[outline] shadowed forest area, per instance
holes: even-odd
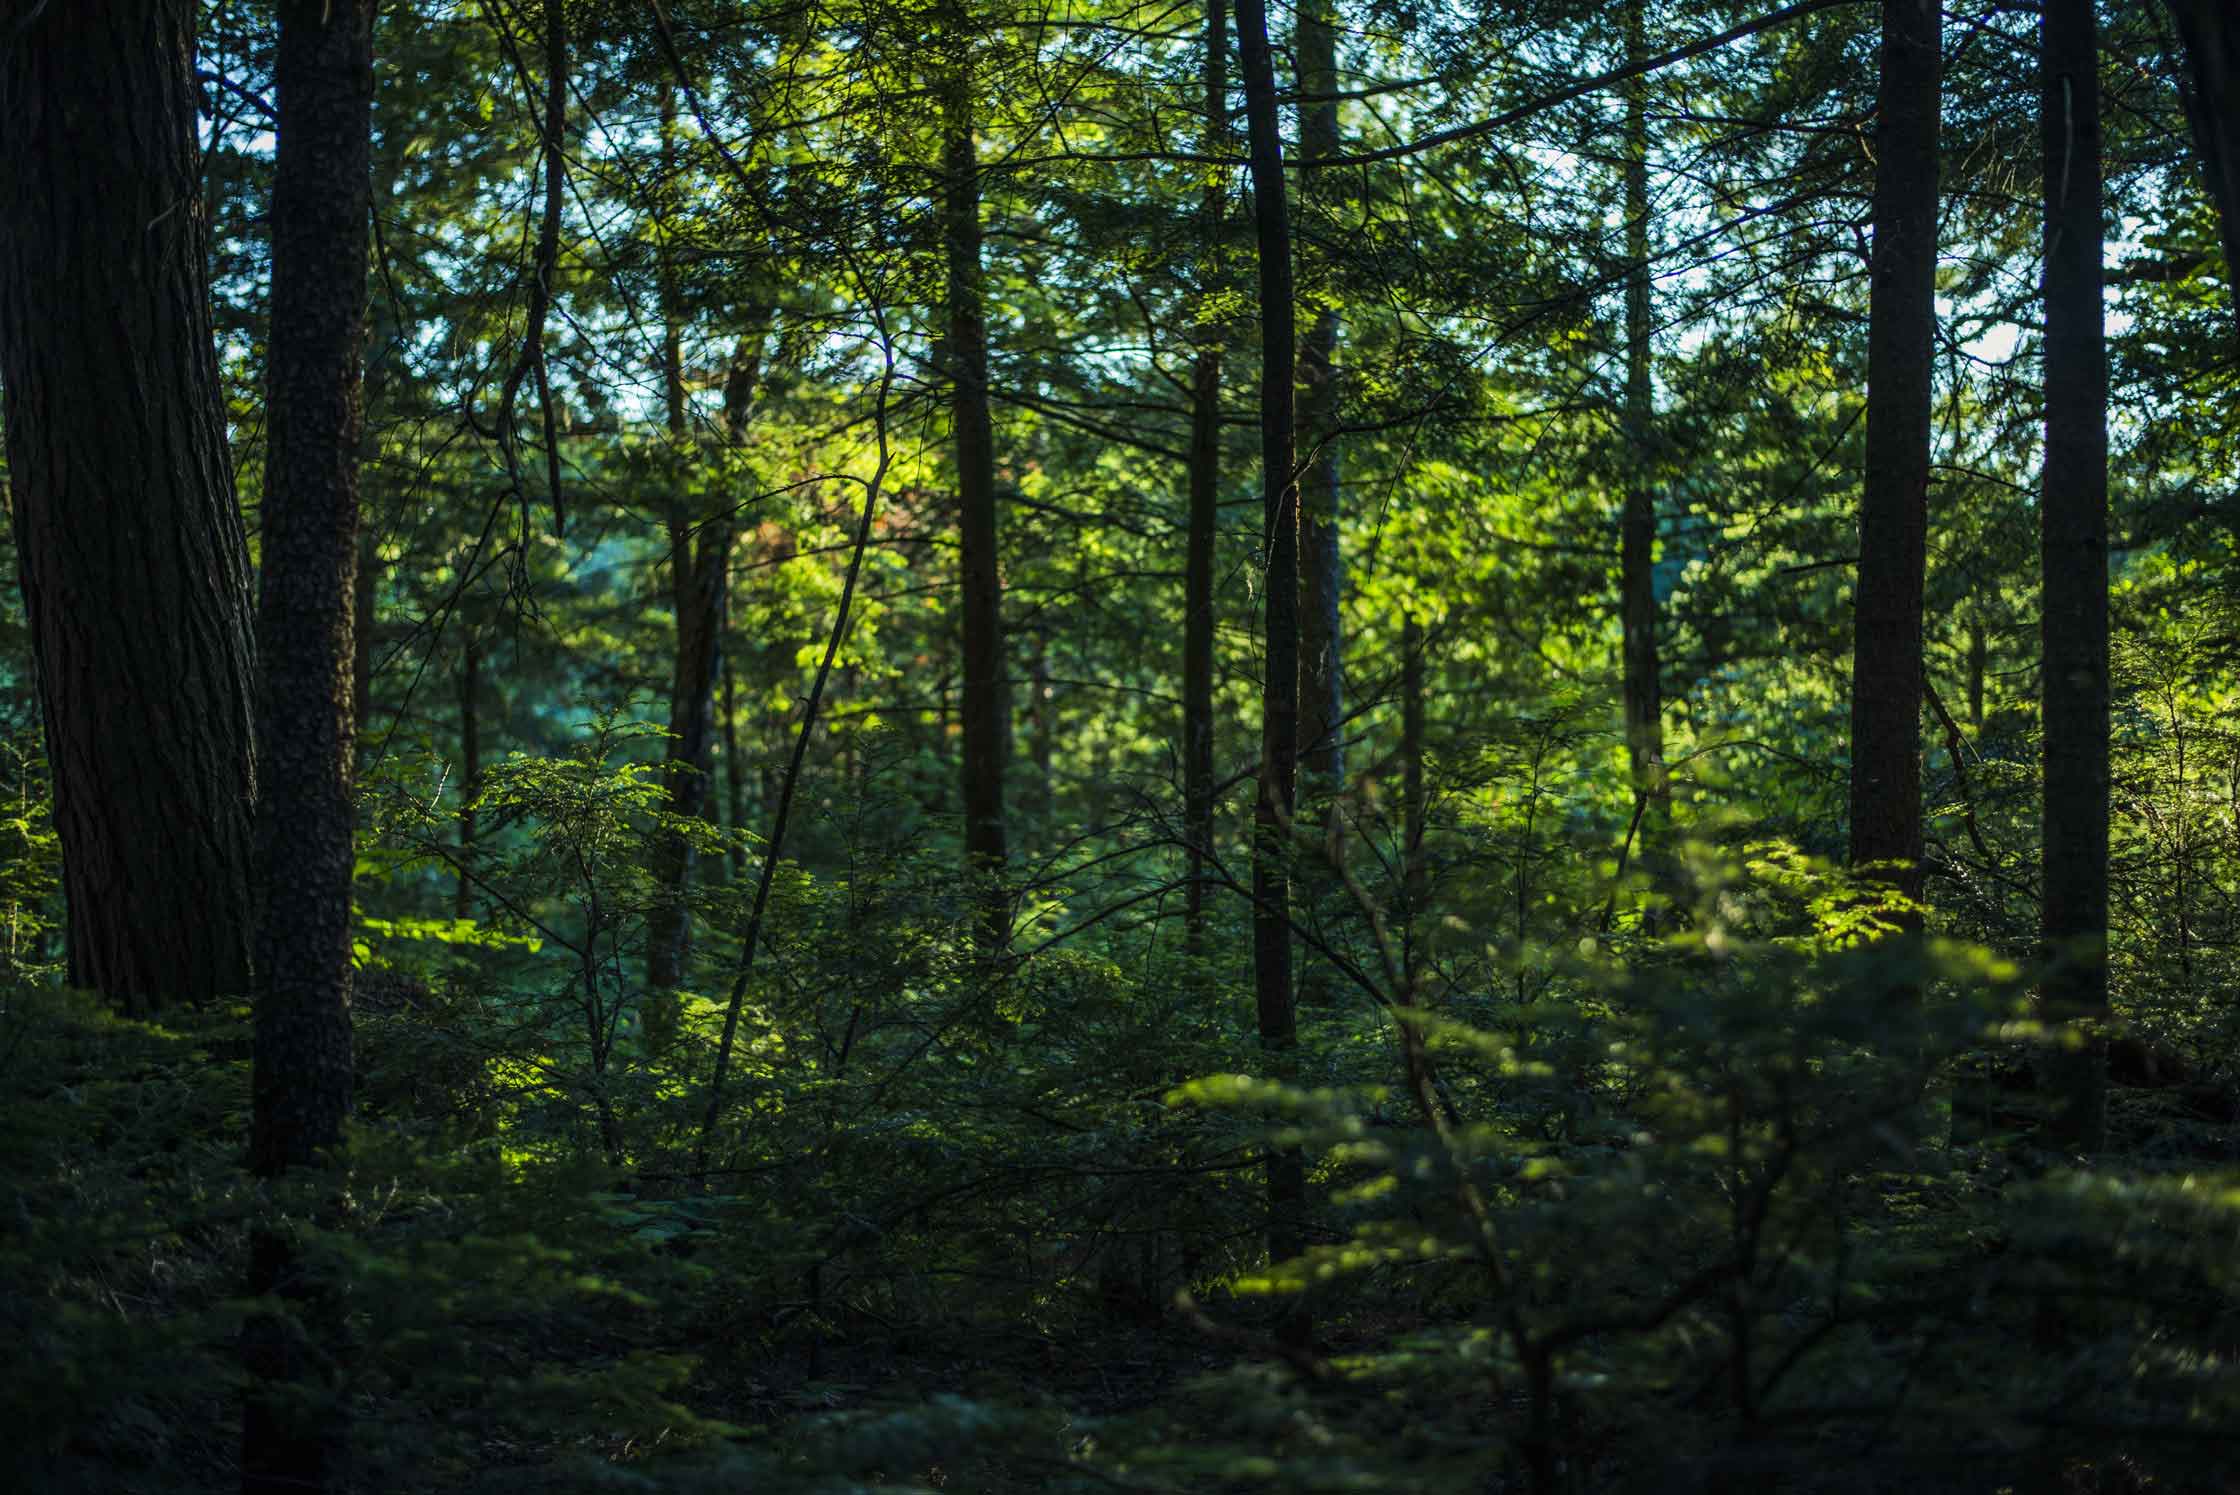
[[[9,524],[0,620],[0,1486],[23,1492],[1568,1492],[2208,1492],[2240,1489],[2240,20],[2232,0],[1176,0],[0,0],[0,400]]]

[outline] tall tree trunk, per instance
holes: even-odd
[[[1261,410],[1265,575],[1262,747],[1252,853],[1256,1009],[1261,1043],[1284,1069],[1296,1044],[1296,1015],[1291,966],[1289,859],[1299,746],[1299,493],[1294,469],[1295,327],[1291,249],[1277,103],[1264,0],[1236,0],[1236,22],[1247,117],[1262,329]],[[1303,1156],[1296,1146],[1273,1149],[1267,1161],[1270,1256],[1280,1262],[1300,1252],[1305,1185]],[[1286,1334],[1303,1342],[1309,1323],[1303,1309],[1286,1320]]]
[[[2109,810],[2109,633],[2107,529],[2107,373],[2104,323],[2103,214],[2097,47],[2093,0],[2045,0],[2041,26],[2041,135],[2044,151],[2044,364],[2046,432],[2041,497],[2043,752],[2042,931],[2051,965],[2041,993],[2046,1017],[2056,1022],[2106,1016]],[[2057,1135],[2082,1150],[2097,1150],[2105,1135],[2104,1050],[2096,1043],[2059,1058]]]
[[[260,890],[256,936],[257,992],[250,1166],[266,1178],[315,1163],[340,1145],[351,1094],[351,880],[354,861],[352,650],[358,509],[357,472],[371,182],[372,0],[289,0],[281,6],[275,77],[278,109],[267,386],[269,447],[261,536],[257,716],[263,780],[254,827]],[[253,1232],[250,1292],[299,1300],[304,1329],[256,1319],[243,1332],[250,1383],[242,1436],[242,1486],[246,1493],[325,1489],[344,1414],[331,1364],[337,1313],[302,1277],[289,1236],[280,1229]]]
[[[1624,178],[1626,253],[1629,265],[1625,297],[1627,372],[1621,423],[1626,451],[1620,570],[1623,696],[1632,790],[1642,806],[1638,834],[1645,865],[1656,866],[1670,803],[1664,756],[1654,570],[1657,521],[1654,492],[1656,452],[1651,354],[1652,319],[1645,81],[1637,77],[1628,84],[1626,97]],[[1642,0],[1628,0],[1625,17],[1627,60],[1636,64],[1647,57]]]
[[[1340,333],[1333,288],[1326,286],[1298,355],[1298,421],[1309,450],[1300,495],[1301,565],[1301,724],[1303,791],[1310,806],[1330,814],[1345,784],[1343,635],[1341,617],[1343,571],[1339,540],[1341,505],[1340,466],[1335,431],[1338,421],[1334,362]],[[1296,33],[1300,92],[1308,98],[1299,107],[1299,156],[1302,172],[1338,151],[1339,134],[1332,0],[1311,0],[1298,10]]]
[[[1919,897],[1922,838],[1918,717],[1923,697],[1923,606],[1931,429],[1931,383],[1935,317],[1933,293],[1937,251],[1941,12],[1936,0],[1883,0],[1871,262],[1864,479],[1861,505],[1851,712],[1850,853],[1853,864],[1880,864],[1877,874],[1911,897]]]
[[[1337,803],[1345,788],[1342,598],[1344,577],[1340,543],[1341,491],[1335,363],[1340,327],[1329,270],[1324,266],[1324,287],[1297,356],[1297,419],[1306,448],[1300,491],[1300,672],[1301,812],[1320,834],[1325,860],[1308,864],[1298,900],[1314,927],[1344,906],[1334,862],[1343,854]],[[1331,0],[1312,0],[1297,10],[1295,37],[1299,75],[1299,158],[1302,172],[1338,151],[1337,74]],[[1301,953],[1299,999],[1319,1006],[1335,999],[1332,970],[1313,953]]]
[[[666,809],[685,820],[707,818],[711,797],[716,727],[715,691],[722,672],[722,639],[734,528],[728,512],[704,519],[693,513],[681,495],[673,500],[667,526],[675,635],[666,759]],[[655,850],[655,876],[660,891],[648,922],[647,985],[653,993],[670,992],[682,982],[691,933],[686,901],[696,858],[691,840],[683,832],[663,835]],[[678,295],[673,264],[664,248],[660,266],[665,423],[672,450],[681,461],[690,441],[685,404]],[[674,175],[674,99],[665,96],[662,123],[664,160]],[[753,398],[751,387],[735,395],[727,379],[726,416],[736,401],[742,423]],[[644,1015],[660,1030],[671,1013],[664,1003],[650,1002]]]
[[[1424,634],[1420,621],[1412,612],[1404,617],[1402,627],[1402,702],[1403,818],[1402,875],[1406,914],[1405,975],[1412,991],[1419,946],[1419,932],[1428,890],[1428,875],[1422,852],[1427,820],[1427,793],[1425,773],[1425,728]]]
[[[982,250],[980,183],[972,116],[973,75],[967,57],[971,42],[961,10],[951,9],[951,42],[956,50],[943,90],[943,220],[946,257],[947,342],[952,386],[951,407],[960,511],[959,534],[962,581],[962,778],[967,865],[980,899],[979,940],[985,952],[1001,951],[1008,939],[1009,901],[1003,883],[1007,852],[1004,802],[1009,713],[1002,625],[995,478]]]
[[[2209,194],[2218,211],[2228,282],[2235,301],[2236,331],[2240,331],[2240,18],[2228,0],[2166,0],[2179,32],[2184,68],[2181,91]]]
[[[88,0],[71,5],[14,6],[0,27],[0,357],[12,510],[21,586],[35,655],[68,907],[68,979],[136,1010],[248,992],[252,942],[253,684],[248,565],[227,452],[207,293],[192,67],[196,7],[184,0]]]
[[[1206,868],[1214,837],[1215,733],[1213,707],[1215,621],[1214,572],[1218,514],[1223,336],[1207,319],[1206,309],[1221,271],[1225,182],[1218,177],[1207,183],[1201,198],[1200,315],[1192,331],[1197,340],[1192,369],[1184,612],[1183,704],[1184,833],[1187,859],[1186,930],[1191,949],[1202,954],[1205,928]],[[1203,72],[1204,140],[1210,154],[1227,145],[1227,0],[1206,0]]]

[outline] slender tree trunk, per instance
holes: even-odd
[[[1030,666],[1030,706],[1029,710],[1030,750],[1035,772],[1034,852],[1046,855],[1057,842],[1055,826],[1055,748],[1057,732],[1055,693],[1049,669],[1049,641],[1047,629],[1037,628]]]
[[[728,588],[724,623],[725,645],[720,651],[722,668],[721,727],[725,791],[724,823],[732,835],[724,873],[725,880],[734,880],[744,874],[745,843],[740,833],[744,827],[744,764],[741,758],[737,722],[737,696],[735,658],[730,645],[730,610]]]
[[[1340,324],[1332,289],[1326,285],[1298,357],[1298,421],[1308,449],[1300,496],[1301,564],[1301,724],[1303,791],[1310,806],[1330,815],[1345,786],[1343,640],[1341,610],[1344,577],[1339,539],[1341,498],[1335,366]],[[1331,0],[1313,0],[1298,10],[1296,34],[1300,92],[1310,97],[1300,105],[1299,156],[1302,171],[1338,152],[1339,129],[1334,34]]]
[[[1878,864],[1880,875],[1910,897],[1919,896],[1922,834],[1918,716],[1923,698],[1923,606],[1931,432],[1931,383],[1935,317],[1933,294],[1937,253],[1940,13],[1936,0],[1884,0],[1871,261],[1864,483],[1861,504],[1851,714],[1850,852],[1854,865]]]
[[[1307,863],[1296,898],[1311,927],[1322,928],[1347,906],[1338,891],[1337,859],[1344,854],[1337,804],[1345,789],[1343,632],[1341,611],[1344,577],[1340,543],[1341,494],[1335,361],[1340,329],[1329,267],[1323,266],[1321,293],[1297,357],[1297,419],[1305,449],[1294,458],[1305,465],[1300,488],[1300,669],[1301,813],[1320,835],[1324,860]],[[1312,0],[1297,10],[1295,41],[1299,73],[1299,158],[1302,170],[1338,151],[1337,77],[1331,0]],[[1316,954],[1300,952],[1299,1000],[1319,1006],[1335,1000],[1334,973]]]
[[[1984,723],[1986,675],[1988,659],[1987,636],[1982,622],[1980,618],[1969,621],[1966,659],[1966,683],[1970,730],[1980,734]]]
[[[2046,1017],[2055,1022],[2106,1016],[2109,816],[2109,634],[2107,529],[2107,372],[2104,324],[2103,209],[2094,0],[2046,0],[2041,13],[2041,134],[2044,150],[2044,362],[2046,434],[2041,494],[2043,754],[2042,931],[2051,967],[2041,994]],[[2105,1135],[2104,1048],[2097,1042],[2059,1058],[2057,1135],[2082,1150],[2097,1151]]]
[[[1427,820],[1427,793],[1425,773],[1425,718],[1424,635],[1420,621],[1411,613],[1404,618],[1402,628],[1402,708],[1403,814],[1402,879],[1405,892],[1407,943],[1405,953],[1405,976],[1412,991],[1419,943],[1419,927],[1428,894],[1428,875],[1422,852]]]
[[[68,900],[68,980],[143,1012],[170,998],[202,1000],[249,991],[252,939],[253,685],[248,566],[227,451],[208,303],[192,70],[195,7],[184,0],[87,0],[10,9],[0,28],[0,367],[19,579],[32,638]]]
[[[458,772],[460,804],[457,819],[458,851],[460,869],[456,880],[454,914],[464,919],[471,913],[473,885],[469,874],[476,858],[478,834],[478,812],[475,801],[481,786],[481,757],[480,703],[483,679],[481,638],[475,628],[462,617],[455,620],[462,637],[457,683],[458,693],[457,707],[460,759]]]
[[[1247,116],[1262,325],[1261,416],[1266,570],[1261,758],[1252,853],[1256,1008],[1261,1043],[1283,1069],[1296,1042],[1296,1015],[1291,966],[1289,858],[1299,747],[1299,498],[1294,466],[1295,330],[1292,262],[1279,124],[1265,0],[1236,0],[1236,23]],[[1267,1161],[1270,1256],[1279,1262],[1300,1253],[1305,1192],[1304,1157],[1295,1146],[1272,1150]],[[1286,1320],[1286,1335],[1304,1341],[1309,1323],[1303,1309]]]
[[[666,760],[667,810],[684,819],[707,819],[711,796],[716,728],[715,691],[722,674],[722,638],[734,529],[729,513],[702,519],[679,497],[673,500],[667,527],[675,629]],[[691,840],[681,832],[661,836],[653,863],[659,894],[648,922],[647,985],[653,993],[670,992],[681,983],[690,940],[690,919],[686,901],[696,858]],[[663,321],[662,353],[666,427],[673,452],[681,459],[690,441],[685,403],[678,296],[673,265],[664,250],[659,274]],[[664,159],[673,175],[674,101],[665,97],[662,124]],[[750,387],[735,394],[728,379],[725,394],[728,419],[735,399],[742,424],[753,397]],[[669,1008],[654,1002],[645,1009],[648,1022],[661,1029]]]
[[[1201,199],[1200,316],[1193,334],[1198,338],[1192,370],[1184,613],[1183,705],[1184,833],[1187,850],[1186,932],[1192,951],[1203,954],[1206,892],[1205,869],[1214,840],[1215,730],[1213,708],[1215,622],[1214,573],[1218,512],[1223,336],[1203,314],[1221,272],[1225,183],[1217,177],[1206,185]],[[1214,154],[1227,144],[1227,0],[1206,0],[1203,80],[1206,150]]]
[[[1646,85],[1639,77],[1628,85],[1626,97],[1624,183],[1628,272],[1625,299],[1627,366],[1622,423],[1627,456],[1621,531],[1621,602],[1624,710],[1632,787],[1642,804],[1638,833],[1644,866],[1656,867],[1669,810],[1669,787],[1665,770],[1654,570],[1656,544],[1654,398],[1651,361],[1652,334]],[[1628,62],[1647,58],[1642,0],[1628,0],[1625,18]]]
[[[942,96],[943,190],[948,355],[952,382],[951,406],[960,510],[960,562],[962,574],[962,776],[967,864],[981,901],[979,937],[984,952],[999,952],[1008,942],[1009,902],[1003,883],[1007,852],[1004,798],[1009,719],[1002,624],[993,438],[983,269],[980,187],[972,115],[973,76],[966,55],[970,42],[961,12],[951,12],[951,42],[957,48]]]
[[[261,535],[257,715],[263,777],[255,824],[260,890],[255,948],[258,975],[250,1164],[263,1177],[314,1164],[339,1147],[351,1096],[351,878],[354,863],[352,649],[358,513],[357,472],[370,206],[373,0],[289,0],[280,6],[275,78],[278,110],[267,387],[269,447]],[[325,1489],[346,1423],[332,1357],[341,1350],[336,1306],[303,1277],[287,1232],[261,1228],[252,1234],[250,1293],[298,1300],[301,1328],[260,1317],[243,1330],[250,1384],[242,1435],[242,1489],[257,1494]]]
[[[2240,332],[2240,16],[2228,0],[2166,0],[2179,31],[2184,67],[2181,91],[2209,194],[2218,211],[2228,282],[2235,298],[2236,332]]]

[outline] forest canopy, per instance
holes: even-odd
[[[0,0],[0,480],[9,508],[0,662],[0,1479],[33,1491],[2118,1491],[2230,1489],[2240,1400],[2240,18],[2227,0],[1470,0],[1443,8],[1378,0]]]

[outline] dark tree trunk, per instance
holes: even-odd
[[[337,1143],[348,1102],[351,836],[351,639],[356,551],[358,426],[369,204],[372,0],[292,0],[283,6],[276,76],[280,114],[273,206],[273,274],[268,372],[269,445],[257,624],[262,791],[257,819],[258,862],[264,888],[258,925],[259,1009],[254,1164],[268,1175],[311,1160]]]
[[[1344,577],[1339,538],[1341,498],[1335,366],[1340,321],[1333,305],[1334,289],[1326,285],[1298,358],[1298,422],[1308,447],[1300,497],[1301,726],[1303,789],[1308,805],[1330,814],[1345,785],[1343,640],[1341,610]],[[1300,104],[1299,155],[1302,172],[1338,151],[1337,75],[1330,0],[1315,0],[1298,11],[1296,33],[1300,91],[1312,101]]]
[[[1192,370],[1184,613],[1183,703],[1184,834],[1187,850],[1186,928],[1192,949],[1202,953],[1205,925],[1205,869],[1214,845],[1215,730],[1213,708],[1215,623],[1214,574],[1219,494],[1222,340],[1220,330],[1201,321],[1194,331],[1198,340]],[[1210,154],[1227,145],[1227,0],[1207,0],[1203,87],[1206,143]],[[1201,297],[1209,300],[1220,269],[1225,185],[1219,178],[1207,185],[1202,196]]]
[[[1271,1054],[1284,1055],[1296,1045],[1288,866],[1299,748],[1299,511],[1294,459],[1295,335],[1292,262],[1279,122],[1264,0],[1236,0],[1236,24],[1247,117],[1262,326],[1261,413],[1265,564],[1265,608],[1262,746],[1252,854],[1256,1008],[1261,1043]],[[1299,1254],[1305,1188],[1303,1156],[1292,1147],[1272,1150],[1267,1162],[1270,1255],[1280,1261]],[[1286,1322],[1286,1333],[1303,1341],[1308,1325],[1303,1310]]]
[[[2229,285],[2235,298],[2236,330],[2240,330],[2240,17],[2229,0],[2167,0],[2180,36],[2184,68],[2181,90],[2208,191],[2218,211]]]
[[[2107,372],[2104,324],[2103,215],[2097,48],[2093,0],[2045,0],[2041,28],[2041,134],[2044,150],[2044,363],[2046,435],[2041,498],[2043,752],[2042,931],[2051,965],[2041,995],[2050,1021],[2102,1017],[2108,1010],[2106,959],[2109,819],[2109,634],[2107,528]],[[2097,1043],[2059,1057],[2057,1134],[2074,1147],[2097,1151],[2105,1134],[2104,1052]]]
[[[1403,824],[1402,869],[1405,898],[1407,941],[1405,953],[1405,972],[1412,990],[1419,945],[1419,930],[1428,891],[1428,875],[1422,852],[1427,818],[1427,792],[1425,774],[1425,718],[1424,633],[1420,622],[1412,613],[1404,618],[1402,628],[1402,696]]]
[[[255,824],[260,890],[256,931],[257,994],[250,1166],[266,1178],[312,1164],[339,1147],[351,1095],[351,880],[354,861],[352,647],[358,511],[357,474],[369,215],[373,0],[291,0],[281,6],[275,77],[278,110],[267,387],[269,446],[261,535],[257,713],[262,781]],[[249,1385],[242,1440],[242,1489],[257,1494],[325,1489],[344,1430],[333,1362],[339,1314],[302,1276],[288,1235],[273,1228],[253,1232],[250,1292],[298,1301],[300,1326],[259,1318],[243,1330]]]
[[[1645,83],[1638,78],[1629,83],[1626,96],[1624,186],[1628,272],[1625,299],[1627,370],[1622,416],[1626,469],[1621,531],[1621,602],[1624,712],[1633,792],[1642,803],[1638,834],[1644,863],[1655,867],[1670,806],[1664,756],[1654,571],[1657,522],[1654,489],[1656,451],[1651,353],[1652,317]],[[1628,62],[1646,59],[1642,0],[1629,0],[1625,14]]]
[[[962,581],[962,779],[967,865],[980,899],[979,938],[984,951],[1000,951],[1008,940],[1009,904],[1003,881],[1007,855],[1004,789],[1009,720],[1002,624],[994,459],[983,270],[980,185],[972,118],[973,77],[964,53],[970,45],[961,16],[952,16],[952,43],[958,48],[943,94],[943,220],[946,257],[947,342],[952,386],[951,406],[960,512],[959,534]]]
[[[454,619],[462,637],[457,682],[457,705],[460,758],[458,772],[460,807],[457,818],[459,868],[455,889],[455,915],[463,918],[471,914],[473,885],[470,875],[476,857],[478,836],[478,810],[475,802],[481,786],[481,751],[480,702],[482,691],[482,652],[480,636],[463,617]]]
[[[0,373],[19,575],[36,661],[68,910],[68,980],[143,1012],[171,997],[198,1000],[248,993],[252,942],[253,699],[248,565],[227,451],[208,303],[192,70],[195,7],[184,0],[86,0],[0,9],[0,338]]]
[[[1336,373],[1339,322],[1329,268],[1324,265],[1322,292],[1297,358],[1297,420],[1305,446],[1300,493],[1300,672],[1301,813],[1320,838],[1322,857],[1307,863],[1297,901],[1310,923],[1327,937],[1346,911],[1335,863],[1344,854],[1337,804],[1345,789],[1343,636],[1341,608],[1344,578],[1340,542],[1341,498]],[[1299,91],[1309,99],[1299,105],[1299,156],[1302,172],[1338,151],[1337,77],[1331,0],[1316,0],[1298,9],[1295,33]],[[1318,1006],[1335,1001],[1334,971],[1314,953],[1300,953],[1299,999]]]
[[[735,523],[728,512],[703,519],[692,513],[680,498],[673,503],[667,527],[675,634],[666,758],[666,809],[685,819],[709,819],[716,731],[715,692],[723,671],[722,641]],[[648,923],[647,984],[652,993],[666,993],[681,984],[690,941],[690,919],[686,901],[696,859],[691,841],[682,833],[662,835],[655,849],[654,870],[659,892]],[[686,416],[677,297],[672,266],[664,253],[661,270],[666,427],[672,450],[682,458],[690,439]],[[742,428],[752,404],[753,364],[737,361],[725,389],[726,420]],[[665,155],[673,125],[673,105],[665,106],[663,124]],[[646,1015],[651,1020],[668,1009],[649,1005]],[[747,369],[744,388],[738,388],[741,368]]]
[[[1937,252],[1941,12],[1934,0],[1886,0],[1883,6],[1870,283],[1864,480],[1861,504],[1851,714],[1850,851],[1852,864],[1880,864],[1877,874],[1911,897],[1919,895],[1922,827],[1918,722],[1923,693],[1923,605],[1931,427],[1931,381],[1935,318],[1933,291]]]

